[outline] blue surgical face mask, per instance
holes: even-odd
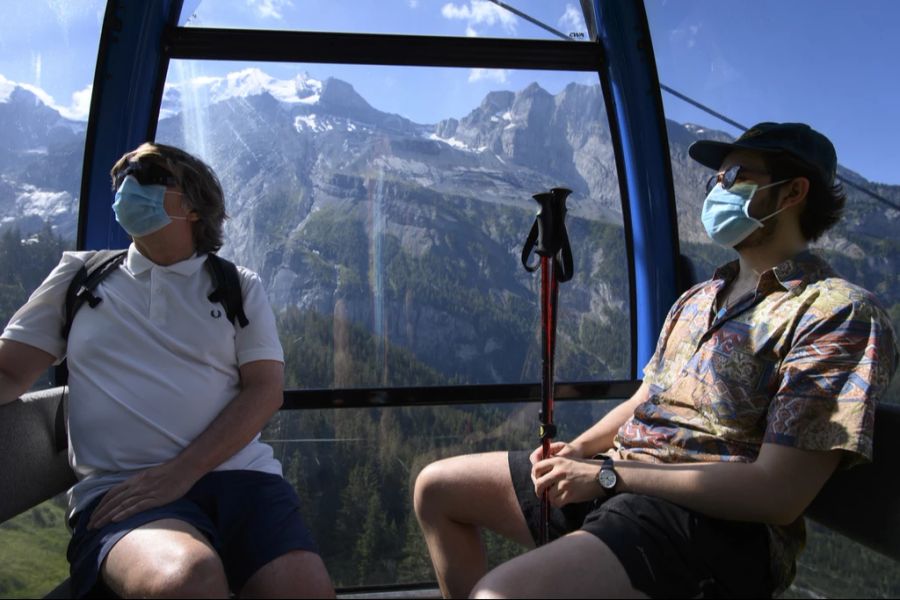
[[[170,223],[172,219],[187,220],[187,217],[172,216],[166,213],[164,206],[164,198],[167,191],[166,187],[162,185],[141,185],[134,176],[128,175],[123,181],[116,193],[113,208],[117,221],[131,237],[142,237],[158,231]]]
[[[753,183],[736,183],[726,190],[721,183],[716,184],[705,199],[702,211],[701,220],[708,234],[713,241],[725,247],[733,247],[745,239],[757,229],[764,227],[764,222],[785,209],[784,207],[761,219],[756,219],[750,216],[748,211],[751,200],[756,192],[788,181],[788,179],[761,186]]]

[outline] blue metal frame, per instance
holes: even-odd
[[[678,292],[679,246],[669,151],[658,78],[646,15],[641,0],[593,0],[600,43],[604,46],[606,61],[601,76],[616,153],[626,230],[632,252],[632,321],[634,328],[632,355],[632,378],[639,378],[639,371],[651,358],[667,312],[676,299]]]
[[[146,0],[136,1],[108,0],[103,24],[93,87],[90,117],[86,137],[78,227],[77,249],[123,248],[130,244],[130,239],[117,223],[111,209],[114,194],[110,187],[109,171],[114,162],[129,150],[152,138],[156,126],[159,92],[165,79],[168,60],[162,53],[163,33],[167,26],[175,22],[180,12],[182,0]]]

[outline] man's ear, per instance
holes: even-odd
[[[796,177],[782,186],[782,196],[780,209],[783,209],[803,203],[809,193],[810,183],[808,179],[804,177]]]

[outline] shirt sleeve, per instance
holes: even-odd
[[[57,364],[65,358],[66,350],[66,342],[61,333],[65,317],[65,297],[69,284],[76,273],[84,265],[87,252],[65,252],[60,261],[38,288],[33,292],[28,300],[11,318],[0,338],[27,344],[49,353],[57,359]]]
[[[830,310],[813,307],[799,322],[794,343],[781,363],[779,387],[769,407],[764,443],[772,443],[808,450],[825,451],[839,449],[849,452],[842,463],[844,467],[871,460],[875,407],[887,388],[897,364],[896,340],[890,321],[878,305],[864,301],[854,301]]]
[[[235,346],[238,366],[260,360],[272,360],[284,363],[284,356],[278,333],[273,311],[269,302],[259,275],[239,266],[239,271],[242,284],[243,307],[249,323],[245,328],[236,323]]]

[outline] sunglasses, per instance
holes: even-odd
[[[734,165],[723,171],[721,171],[710,176],[706,183],[705,189],[707,194],[720,182],[724,190],[728,190],[740,179],[742,179],[741,175],[744,173],[756,174],[761,175],[766,173],[746,169],[740,165]]]
[[[126,177],[130,175],[134,177],[142,185],[162,185],[166,187],[173,187],[178,185],[178,181],[170,172],[155,164],[137,161],[128,163],[125,168],[116,174],[114,179],[115,189],[119,188]]]

